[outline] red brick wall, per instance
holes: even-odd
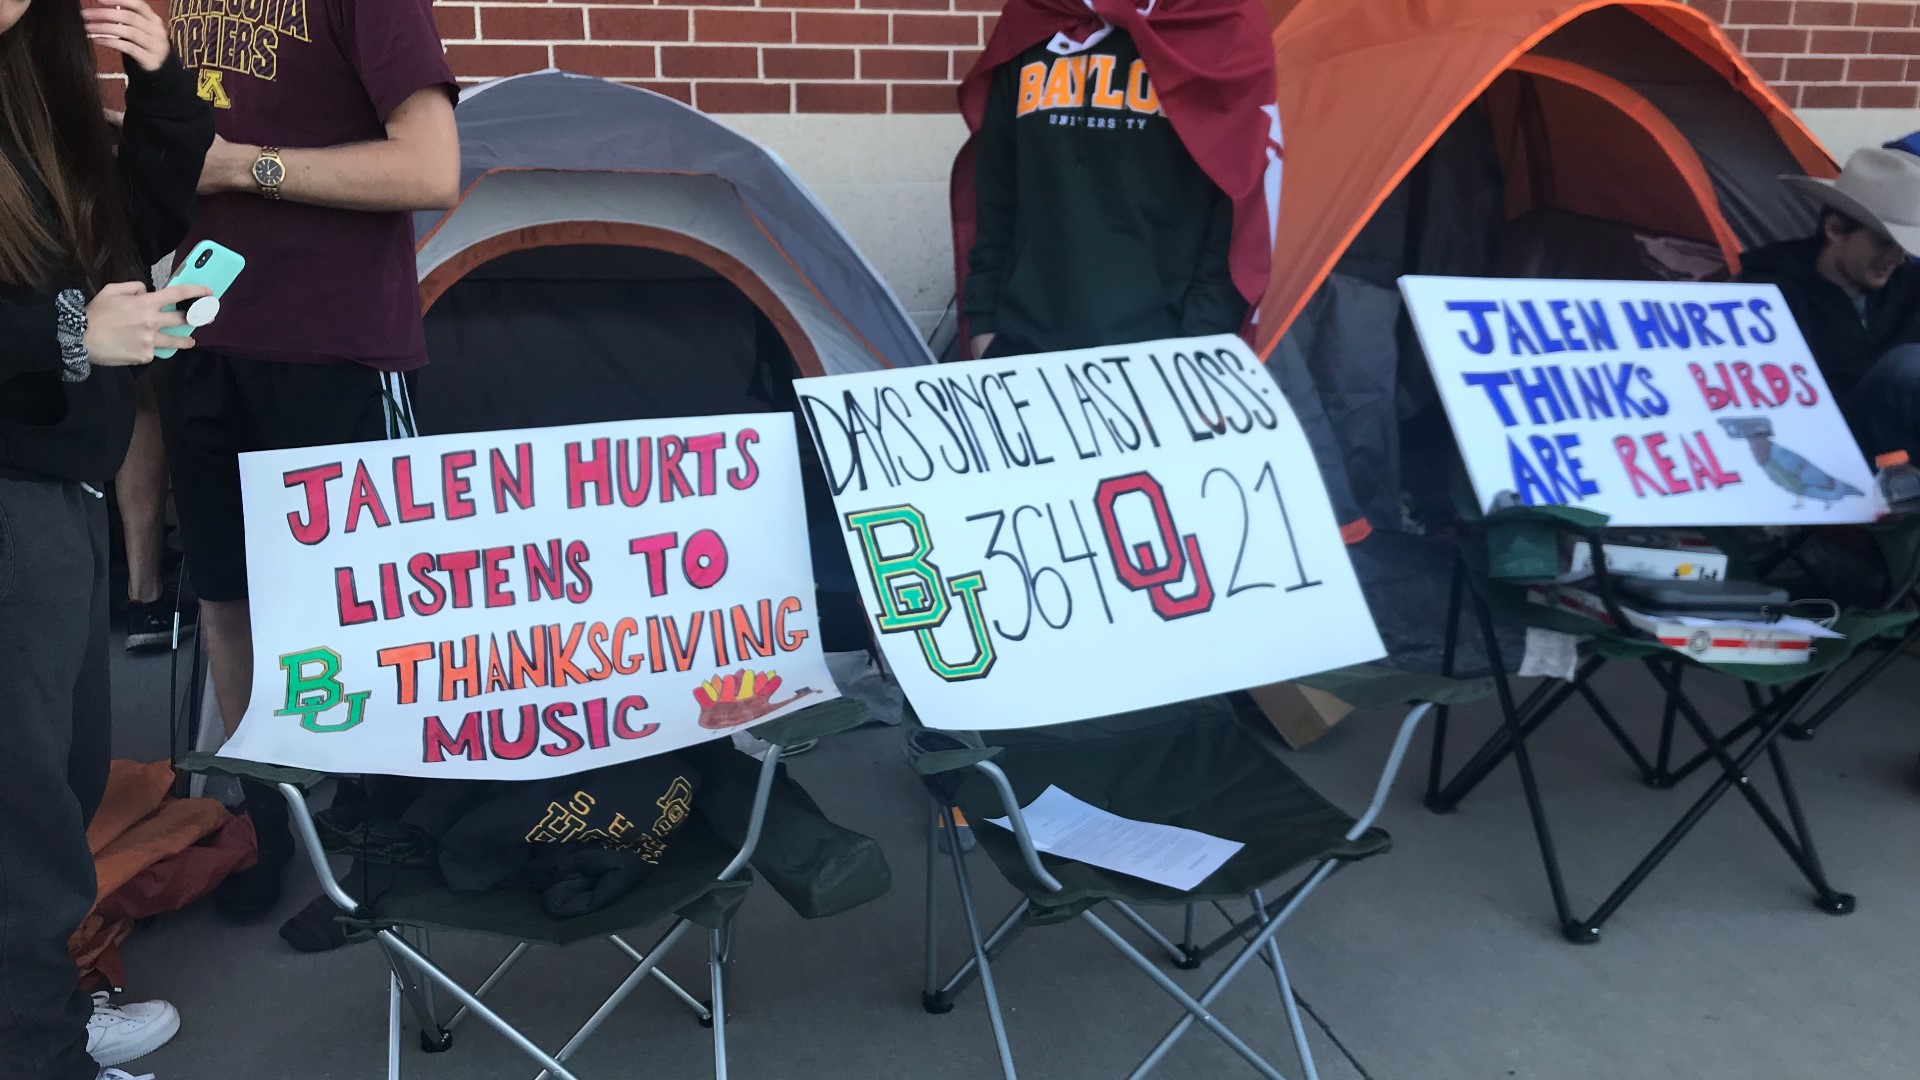
[[[1694,5],[1720,21],[1735,44],[1741,47],[1760,74],[1775,84],[1790,105],[1803,108],[1912,108],[1920,105],[1920,0],[1689,0]]]
[[[440,23],[454,66],[463,79],[506,75],[553,65],[579,72],[629,81],[675,96],[710,112],[904,113],[953,111],[952,85],[972,64],[1000,0],[761,0],[709,0],[693,6],[626,0],[612,3],[438,3]]]
[[[637,0],[439,0],[436,9],[450,56],[462,80],[475,81],[554,66],[648,86],[713,112],[946,113],[954,108],[952,84],[972,65],[1001,0],[705,0],[692,4]],[[1912,108],[1920,103],[1920,0],[1689,0],[1725,25],[1732,39],[1793,106],[1808,108]]]

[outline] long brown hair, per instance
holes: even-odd
[[[111,128],[105,119],[96,66],[78,0],[32,0],[16,26],[0,36],[0,121],[19,148],[23,162],[48,193],[48,205],[41,206],[9,156],[0,152],[0,280],[31,287],[56,274],[76,275],[93,290],[138,273],[126,196],[117,166]]]

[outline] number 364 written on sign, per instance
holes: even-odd
[[[1139,619],[1172,621],[1203,614],[1241,594],[1261,590],[1299,591],[1322,584],[1305,564],[1275,466],[1265,461],[1255,469],[1209,468],[1185,493],[1177,515],[1167,485],[1146,470],[1101,479],[1088,498],[984,509],[963,519],[975,528],[971,537],[934,536],[928,516],[909,503],[847,513],[845,525],[855,535],[880,609],[874,621],[882,634],[914,634],[929,667],[948,682],[984,678],[993,668],[1002,642],[1022,643],[1042,628],[1065,632],[1081,618],[1112,625]],[[966,628],[935,636],[954,618]]]

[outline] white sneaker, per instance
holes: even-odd
[[[88,1052],[105,1070],[99,1080],[123,1080],[112,1067],[141,1058],[157,1050],[173,1038],[181,1026],[177,1010],[169,1003],[156,1001],[118,1005],[112,1003],[107,993],[93,993],[94,1009],[88,1024]],[[127,1076],[124,1080],[140,1080]]]
[[[155,1080],[154,1074],[147,1074],[140,1076],[134,1076],[122,1070],[115,1068],[106,1068],[99,1073],[96,1080]]]

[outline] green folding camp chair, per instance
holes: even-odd
[[[1469,522],[1470,534],[1459,555],[1448,613],[1444,671],[1450,673],[1464,611],[1471,607],[1492,670],[1503,722],[1450,780],[1443,778],[1448,723],[1436,721],[1426,803],[1435,813],[1449,813],[1509,756],[1516,763],[1561,933],[1578,945],[1597,942],[1603,925],[1723,797],[1736,790],[1813,888],[1816,908],[1836,916],[1852,912],[1856,898],[1834,888],[1828,879],[1778,741],[1789,726],[1802,719],[1853,657],[1883,639],[1903,641],[1915,616],[1909,609],[1843,614],[1833,627],[1843,638],[1817,641],[1804,665],[1760,665],[1699,662],[1633,629],[1615,601],[1602,550],[1604,516],[1569,507],[1514,507]],[[1588,916],[1575,915],[1526,741],[1576,694],[1583,698],[1650,788],[1670,789],[1707,765],[1716,765],[1719,773],[1677,822]],[[1544,679],[1523,702],[1514,696],[1495,631],[1497,620],[1581,637],[1586,654],[1571,680]],[[1571,532],[1588,542],[1595,553],[1595,590],[1610,611],[1611,625],[1528,601],[1524,583],[1551,579],[1558,572],[1559,532]],[[1603,666],[1622,660],[1647,669],[1663,694],[1663,713],[1655,750],[1645,752],[1590,683]],[[1688,671],[1703,671],[1737,680],[1747,695],[1751,711],[1734,725],[1717,731],[1687,694],[1683,682]],[[1764,754],[1779,790],[1780,810],[1755,786],[1748,771]],[[1702,746],[1694,756],[1677,764],[1673,760],[1674,734],[1682,719]],[[1859,677],[1827,698],[1820,715],[1831,715],[1866,683]]]
[[[1196,1021],[1214,1033],[1264,1077],[1279,1078],[1281,1073],[1210,1012],[1214,1001],[1256,956],[1272,968],[1303,1071],[1312,1080],[1317,1074],[1275,935],[1311,892],[1342,866],[1386,852],[1389,836],[1374,827],[1416,728],[1432,705],[1418,704],[1403,721],[1370,805],[1357,820],[1327,802],[1280,761],[1265,718],[1239,713],[1227,699],[1215,698],[1072,724],[978,734],[929,730],[908,716],[907,752],[936,809],[928,838],[925,1008],[935,1014],[951,1011],[957,996],[977,978],[982,986],[1004,1077],[1017,1077],[990,963],[1025,929],[1074,920],[1086,923],[1179,1004],[1186,1013],[1131,1074],[1146,1076]],[[1184,827],[1247,845],[1190,893],[1036,851],[1021,809],[1051,785],[1119,816]],[[972,956],[944,982],[939,977],[936,848],[956,806],[973,825],[980,849],[1022,897],[1009,914],[984,936],[959,844],[947,845]],[[1181,968],[1194,968],[1235,942],[1245,943],[1212,984],[1195,998],[1097,914],[1104,906],[1131,924]],[[1370,669],[1350,670],[1319,685],[1343,696],[1365,683],[1386,700],[1418,699],[1434,681]],[[1194,942],[1195,905],[1250,904],[1250,913],[1208,945]],[[1136,905],[1184,906],[1186,940],[1176,944],[1145,921]],[[1273,882],[1305,867],[1305,877],[1269,900],[1264,892]],[[1487,692],[1484,685],[1455,683],[1462,699]],[[1010,831],[986,822],[1005,817]]]
[[[346,912],[351,938],[376,942],[389,962],[389,1080],[401,1077],[401,1002],[406,1000],[419,1024],[422,1049],[435,1053],[450,1049],[454,1030],[470,1015],[488,1024],[543,1068],[539,1079],[577,1080],[565,1063],[642,983],[655,979],[712,1030],[715,1076],[727,1077],[726,974],[733,960],[734,917],[751,883],[750,864],[805,918],[826,917],[876,899],[890,888],[890,871],[874,840],[833,825],[779,763],[781,749],[860,726],[867,714],[857,702],[840,698],[761,725],[752,732],[777,748],[758,762],[721,741],[681,752],[701,771],[702,784],[689,820],[673,833],[664,860],[643,885],[607,909],[575,919],[557,920],[545,914],[536,895],[520,890],[461,896],[449,892],[432,866],[387,866],[379,873],[333,875],[306,796],[324,774],[201,755],[182,760],[183,770],[276,784],[290,805],[293,821],[325,893]],[[594,938],[606,939],[636,964],[633,970],[565,1045],[551,1055],[484,1003],[485,996],[535,944],[563,946]],[[433,962],[427,942],[436,929],[512,939],[516,946],[476,989],[468,989]],[[666,951],[697,928],[706,931],[711,998],[704,1003],[658,970]],[[622,935],[664,922],[668,925],[649,949],[637,949]],[[460,1008],[443,1022],[434,1003],[435,986],[450,995]],[[360,896],[351,887],[357,878],[369,883]]]

